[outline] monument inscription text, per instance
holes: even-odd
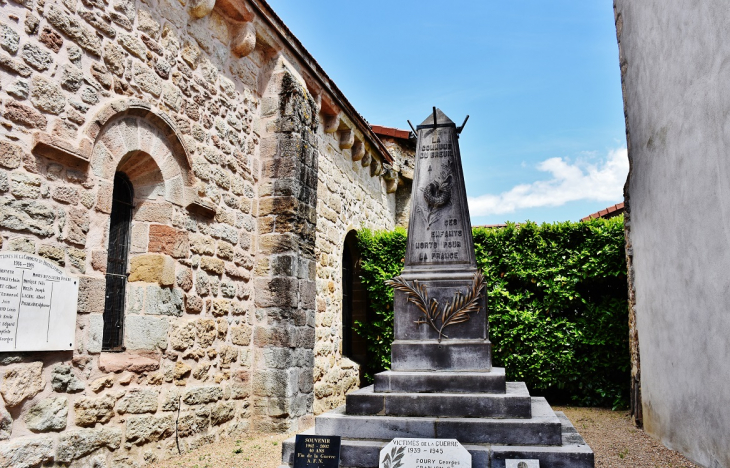
[[[298,434],[295,441],[294,468],[335,468],[339,467],[341,439],[339,436],[304,435]]]
[[[29,351],[68,350],[73,349],[75,336],[78,290],[78,279],[65,274],[63,270],[47,260],[33,255],[15,252],[0,253],[0,351]]]
[[[395,438],[380,451],[379,468],[472,468],[471,454],[455,439]]]

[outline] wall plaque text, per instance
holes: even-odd
[[[60,268],[46,259],[30,254],[14,252],[2,252],[0,256],[0,352],[20,351],[70,350],[74,349],[78,290],[78,278],[69,276]]]

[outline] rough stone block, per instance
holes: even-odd
[[[171,288],[155,286],[148,286],[146,289],[146,305],[145,310],[148,315],[158,315],[181,316],[183,311],[183,291],[178,288]]]
[[[14,101],[9,101],[5,106],[4,117],[14,122],[31,128],[35,128],[45,130],[47,123],[46,117],[36,110],[31,107],[25,105]]]
[[[187,390],[183,398],[183,402],[188,405],[198,405],[216,402],[223,398],[223,391],[221,387],[217,386],[209,386],[207,387],[201,387],[191,388]]]
[[[42,374],[43,362],[34,362],[27,364],[14,364],[9,366],[5,369],[3,382],[0,388],[0,392],[5,402],[8,407],[14,407],[26,399],[31,398],[44,389],[46,382]]]
[[[85,386],[84,382],[76,377],[72,370],[71,365],[65,364],[59,364],[54,367],[51,374],[51,383],[54,391],[61,392],[76,393],[84,390]]]
[[[78,313],[92,313],[101,314],[104,310],[105,301],[106,283],[104,278],[91,277],[82,275],[79,279],[78,304]]]
[[[86,348],[89,353],[95,354],[101,353],[102,349],[103,331],[103,314],[93,314],[89,316],[89,324],[87,328],[87,335]]]
[[[99,356],[98,366],[101,371],[105,372],[116,373],[126,371],[137,373],[154,371],[160,368],[160,354],[153,351],[134,351],[136,352],[112,353],[104,353]]]
[[[34,432],[60,431],[65,429],[67,424],[68,410],[68,402],[66,397],[56,397],[54,398],[46,398],[33,405],[26,414],[24,418],[27,428]]]
[[[119,414],[123,414],[127,413],[131,414],[154,413],[157,411],[158,405],[158,398],[159,394],[156,390],[142,389],[130,389],[117,403],[116,410]]]
[[[54,440],[51,436],[33,439],[21,439],[0,445],[0,466],[7,467],[28,467],[37,466],[53,460],[54,456],[53,452]]]
[[[9,169],[14,169],[20,166],[23,159],[23,150],[20,146],[4,141],[0,141],[0,166]]]
[[[114,410],[115,398],[109,394],[99,398],[81,398],[74,403],[75,421],[76,425],[82,427],[93,427],[98,423],[103,424],[109,422],[114,415]]]
[[[172,221],[173,207],[171,203],[147,202],[143,202],[137,209],[134,215],[134,220],[139,221],[157,223],[164,225],[170,225]]]
[[[275,278],[259,278],[254,281],[254,286],[257,292],[256,297],[256,305],[263,308],[272,307],[296,307],[298,303],[298,282],[297,278],[283,277]]]
[[[132,257],[130,264],[130,274],[128,278],[129,282],[141,281],[142,282],[157,283],[162,286],[172,286],[175,281],[175,263],[173,259],[167,255],[155,254],[145,254]]]
[[[167,319],[163,317],[156,317],[131,315],[126,317],[124,339],[126,348],[130,350],[147,350],[166,349],[168,344],[167,336],[168,334],[169,323]]]

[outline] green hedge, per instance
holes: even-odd
[[[531,222],[494,229],[474,228],[474,238],[477,261],[487,280],[490,338],[493,344],[494,365],[505,367],[508,380],[525,381],[533,394],[546,396],[555,402],[569,402],[580,405],[627,407],[630,376],[630,365],[628,347],[628,316],[623,216],[611,219],[537,225]],[[363,282],[367,289],[372,319],[369,323],[355,323],[356,331],[368,340],[369,361],[365,373],[366,382],[390,365],[390,345],[393,340],[393,291],[383,282],[401,273],[406,243],[406,230],[400,229],[390,232],[375,232],[363,229],[358,234]]]

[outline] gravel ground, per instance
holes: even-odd
[[[635,468],[702,468],[693,463],[677,452],[668,449],[658,441],[650,437],[642,430],[636,428],[632,423],[627,411],[611,411],[607,409],[591,408],[553,407],[557,411],[563,411],[594,452],[596,468],[630,467]]]
[[[564,412],[594,451],[597,468],[702,468],[692,463],[678,453],[670,450],[633,426],[627,412],[621,411],[614,412],[607,409],[588,408],[554,407],[555,410]],[[152,465],[152,468],[276,468],[280,466],[282,442],[292,434],[250,434],[237,438],[229,439],[213,445],[202,447],[192,452]]]

